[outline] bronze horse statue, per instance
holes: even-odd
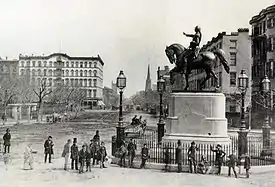
[[[187,49],[181,45],[179,44],[173,44],[169,46],[166,46],[165,52],[171,64],[175,63],[175,67],[170,71],[170,81],[172,85],[174,82],[174,77],[175,73],[185,74],[186,85],[184,90],[187,90],[189,86],[189,74],[190,76],[192,70],[198,69],[202,69],[206,72],[206,76],[204,80],[202,81],[200,85],[200,89],[202,89],[207,80],[211,78],[211,74],[214,78],[216,87],[219,87],[218,79],[214,71],[214,65],[217,60],[217,56],[223,66],[226,72],[229,74],[230,68],[227,61],[224,56],[224,51],[221,49],[216,49],[216,50],[212,52],[208,51],[199,53],[196,59],[195,59],[189,64],[187,64],[186,54],[188,53],[189,49]]]

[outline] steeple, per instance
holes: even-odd
[[[151,79],[150,70],[150,66],[148,63],[148,69],[146,81],[145,90],[146,91],[152,90],[151,85]]]

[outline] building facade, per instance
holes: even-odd
[[[46,56],[27,56],[19,55],[19,75],[27,78],[30,82],[35,83],[40,82],[41,78],[45,79],[48,85],[53,88],[63,85],[71,87],[79,87],[86,91],[86,96],[84,100],[84,105],[97,106],[103,99],[103,69],[104,63],[99,55],[96,57],[72,57],[62,53],[56,53]]]
[[[0,59],[0,79],[3,79],[4,77],[13,78],[11,77],[16,77],[18,74],[18,69],[19,71],[18,64],[18,60],[9,60],[5,59],[7,60]]]
[[[275,5],[265,8],[257,15],[251,18],[250,23],[252,27],[252,56],[253,60],[252,71],[252,81],[253,79],[252,90],[253,94],[252,99],[252,111],[259,120],[264,118],[263,114],[261,114],[261,111],[264,111],[262,105],[257,101],[259,92],[261,89],[261,82],[266,74],[271,82],[271,86],[274,90],[275,84],[275,25]],[[262,122],[258,122],[261,124],[253,124],[253,126],[258,126],[262,124]],[[271,106],[273,110],[273,103],[271,99]],[[274,91],[272,95],[273,97]]]
[[[249,29],[245,28],[243,29],[238,29],[238,32],[233,32],[227,35],[225,32],[219,33],[217,37],[215,37],[201,48],[202,52],[208,51],[212,51],[218,49],[222,49],[225,53],[225,57],[228,61],[230,65],[230,74],[228,75],[225,71],[219,60],[220,59],[216,59],[215,68],[215,73],[218,78],[221,91],[225,94],[226,98],[226,114],[228,119],[229,125],[233,126],[237,126],[240,113],[240,94],[237,83],[237,78],[243,68],[246,72],[246,73],[250,79],[249,83],[249,87],[246,94],[245,103],[245,107],[249,107],[251,104],[251,67],[252,63],[251,52],[251,38],[249,34]],[[190,89],[199,89],[200,84],[206,76],[205,72],[202,70],[197,70],[192,72],[192,74],[190,77]],[[215,83],[213,77],[206,82],[204,89],[212,89]]]

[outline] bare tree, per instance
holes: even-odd
[[[44,102],[46,97],[50,95],[52,93],[52,89],[49,83],[47,83],[46,78],[43,77],[36,83],[32,85],[32,89],[35,95],[36,95],[38,107],[37,105],[37,114],[38,118],[37,119],[38,121],[42,120],[43,114],[42,116],[42,112],[43,102]]]

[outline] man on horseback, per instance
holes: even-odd
[[[196,26],[195,29],[195,34],[186,34],[184,31],[183,33],[185,36],[190,37],[192,38],[192,42],[191,40],[189,48],[187,55],[186,54],[187,60],[187,71],[190,71],[190,68],[189,68],[192,61],[197,58],[199,51],[199,47],[201,40],[202,36],[200,27],[198,26]]]

